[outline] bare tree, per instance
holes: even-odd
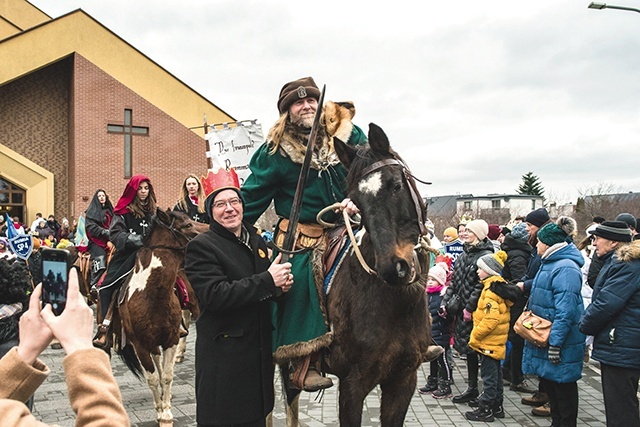
[[[626,212],[630,213],[636,217],[640,216],[640,193],[623,192],[622,188],[613,184],[601,182],[592,187],[586,187],[578,190],[579,196],[576,206],[576,220],[582,229],[586,228],[592,221],[594,217],[599,216],[609,220],[614,220],[619,213]]]

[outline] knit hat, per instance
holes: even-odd
[[[628,213],[620,213],[615,219],[615,221],[621,221],[627,224],[629,228],[637,229],[637,223],[636,218],[632,215]]]
[[[448,236],[452,238],[454,240],[458,238],[458,233],[456,229],[452,227],[449,227],[445,229],[443,233],[444,236]]]
[[[477,266],[488,274],[496,276],[500,276],[505,262],[507,258],[507,253],[501,250],[493,254],[488,254],[483,256],[479,258],[477,262]]]
[[[526,217],[525,221],[537,227],[541,227],[550,220],[549,214],[545,208],[539,208],[529,213]]]
[[[431,277],[437,282],[441,285],[445,285],[447,276],[447,273],[445,269],[441,266],[436,264],[430,268],[428,273],[428,277]]]
[[[570,217],[560,216],[555,223],[550,223],[543,226],[537,233],[537,239],[548,246],[552,246],[555,244],[567,241],[567,237],[575,233],[577,226],[576,221]]]
[[[312,97],[319,101],[320,91],[317,86],[312,77],[305,77],[285,84],[282,88],[279,97],[277,105],[280,114],[285,113],[293,103],[300,99],[304,99],[310,97]]]
[[[489,224],[488,227],[488,232],[487,237],[491,240],[497,240],[501,233],[501,229],[499,225],[497,224]]]
[[[632,242],[632,236],[631,231],[628,226],[626,222],[618,221],[605,221],[594,229],[596,230],[589,231],[589,233],[603,238],[608,240],[622,242]]]
[[[471,221],[466,224],[466,228],[475,234],[479,238],[477,239],[483,240],[487,237],[489,230],[487,222],[481,219]]]
[[[511,237],[518,241],[525,242],[529,239],[529,235],[525,221],[520,223],[516,224],[511,231]]]

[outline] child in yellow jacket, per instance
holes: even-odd
[[[497,253],[485,255],[478,259],[477,264],[478,268],[477,273],[482,283],[483,287],[476,310],[473,314],[473,329],[470,336],[469,346],[481,355],[481,376],[484,388],[483,392],[479,399],[479,406],[475,411],[467,412],[464,416],[471,421],[493,422],[495,417],[501,418],[505,417],[503,407],[503,382],[500,361],[506,357],[506,343],[510,326],[510,308],[516,300],[520,291],[515,285],[510,285],[500,276],[507,257],[506,251],[498,251]]]

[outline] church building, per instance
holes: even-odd
[[[83,213],[97,189],[104,189],[115,206],[130,176],[137,174],[147,175],[153,184],[160,208],[172,207],[179,197],[181,184],[188,174],[206,175],[207,165],[203,121],[205,114],[210,123],[234,122],[235,119],[79,8],[57,18],[52,18],[26,0],[0,0],[0,134],[0,213],[18,217],[23,223],[30,224],[39,211],[45,218],[53,213],[59,221],[62,217],[76,218]]]

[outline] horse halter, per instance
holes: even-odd
[[[361,179],[373,172],[386,166],[401,166],[404,178],[408,185],[417,215],[419,228],[420,232],[420,236],[428,234],[425,224],[425,218],[424,211],[420,202],[420,196],[417,190],[417,186],[413,176],[410,172],[406,164],[396,158],[386,159],[374,163],[364,168],[361,174]]]

